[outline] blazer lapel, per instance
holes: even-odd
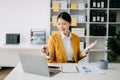
[[[67,62],[65,49],[63,44],[62,39],[59,31],[58,33],[58,37],[59,41],[58,41],[60,45],[61,49],[60,52],[61,50],[61,54],[65,62]]]
[[[71,42],[73,50],[73,55],[74,57],[72,58],[75,58],[76,55],[74,54],[76,49],[75,43],[76,43],[75,39],[73,35],[73,33],[71,37]],[[74,59],[74,60],[75,60],[76,59]]]

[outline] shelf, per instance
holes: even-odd
[[[96,2],[96,7],[93,7],[92,2],[90,1],[95,1],[97,0],[67,0],[67,9],[64,11],[66,11],[72,15],[76,18],[78,19],[78,16],[76,15],[84,15],[82,14],[86,15],[85,21],[81,22],[77,22],[77,26],[71,27],[74,28],[85,28],[85,35],[83,36],[79,36],[80,40],[85,43],[85,47],[92,43],[93,41],[97,40],[98,42],[96,46],[92,49],[90,50],[89,54],[86,59],[89,62],[96,62],[100,60],[101,59],[107,59],[107,55],[106,53],[107,49],[106,44],[107,46],[107,39],[111,37],[112,36],[114,36],[114,33],[120,30],[120,18],[119,20],[120,14],[120,8],[115,8],[110,8],[111,4],[111,0],[105,0],[100,0]],[[81,6],[83,7],[80,9],[77,7],[74,9],[71,8],[71,2],[75,3],[75,5],[78,5],[80,3],[84,3],[82,4],[87,6],[85,7]],[[51,17],[62,11],[61,9],[60,11],[56,13],[52,12],[52,10],[51,9],[51,14],[50,18]],[[55,31],[55,30],[52,26],[51,24],[51,30]],[[55,1],[59,1],[61,0],[57,0]],[[93,29],[93,27],[95,28],[97,29]],[[92,31],[93,33],[89,32]],[[112,1],[116,1],[114,0],[112,0]],[[116,4],[114,2],[112,3]],[[52,22],[49,23],[52,24]],[[119,6],[118,3],[117,5]],[[78,30],[77,32],[79,32]],[[103,2],[104,1],[106,2]],[[114,6],[112,5],[114,7],[115,5]]]
[[[78,9],[74,10],[70,8],[67,9],[70,9],[72,11],[80,11],[87,10],[89,8],[84,8],[80,9],[76,8]]]
[[[103,10],[107,10],[107,8],[90,8],[90,10],[98,10],[96,11]]]
[[[88,22],[91,24],[107,24],[107,22]]]
[[[120,8],[109,8],[109,10],[111,10],[120,11]]]
[[[58,10],[65,10],[63,11],[67,10],[70,10],[70,8],[64,9],[59,8],[61,9]],[[49,8],[52,10],[53,10],[53,8]]]
[[[109,22],[109,24],[120,24],[120,22]]]
[[[106,38],[106,36],[88,36],[86,37],[93,38]]]

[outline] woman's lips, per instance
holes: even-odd
[[[66,29],[64,28],[60,29],[63,31]]]

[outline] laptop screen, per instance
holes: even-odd
[[[23,71],[29,73],[41,75],[48,76],[54,76],[52,75],[56,74],[60,72],[61,71],[56,69],[58,69],[58,67],[53,70],[53,67],[52,70],[49,69],[47,63],[47,59],[44,57],[46,56],[44,56],[39,53],[21,53],[20,56],[21,64],[22,62]]]

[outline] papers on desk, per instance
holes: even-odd
[[[78,70],[81,71],[86,74],[105,74],[105,71],[104,70],[100,70],[97,66],[77,66]]]
[[[77,72],[78,72],[78,70],[76,66],[74,65],[63,65],[61,68],[62,72],[66,73]]]
[[[100,69],[96,66],[83,66],[69,65],[65,65],[61,66],[61,69],[63,73],[69,73],[82,72],[86,74],[101,74],[99,75],[104,74],[105,74],[105,71]]]

